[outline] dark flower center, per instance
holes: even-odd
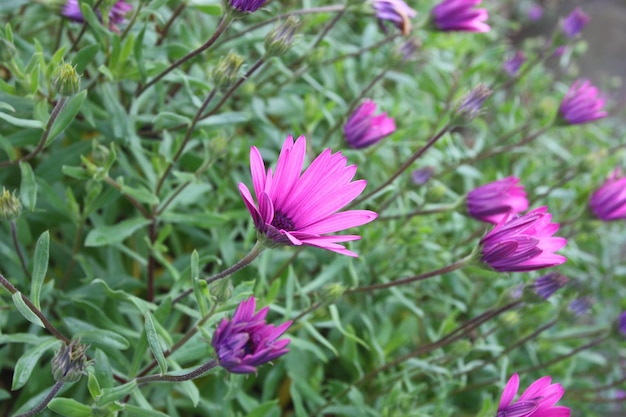
[[[288,217],[279,211],[275,211],[274,218],[271,223],[277,230],[293,231],[295,228],[293,221]]]
[[[244,354],[247,355],[253,354],[256,352],[256,348],[257,348],[256,344],[253,340],[252,335],[249,335],[249,338],[244,347]]]

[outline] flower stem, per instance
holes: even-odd
[[[74,41],[70,49],[70,51],[74,51],[76,48],[79,42],[82,38],[86,32],[88,25],[89,24],[85,21],[83,24],[78,36],[77,37]],[[97,0],[94,4],[92,8],[92,10],[96,11],[98,7],[102,4],[103,0]]]
[[[213,359],[194,370],[186,374],[180,375],[155,375],[140,377],[136,379],[137,384],[140,385],[152,382],[182,382],[193,379],[202,375],[217,366],[217,360]]]
[[[17,415],[12,417],[29,417],[37,415],[40,412],[54,399],[64,385],[64,381],[57,381],[42,402],[32,409],[24,413]]]
[[[377,219],[378,221],[385,220],[408,219],[415,216],[442,213],[454,210],[459,206],[459,202],[451,204],[443,204],[427,209],[420,208],[410,212],[402,214],[392,215],[386,216],[382,216]]]
[[[187,4],[185,2],[181,2],[176,8],[173,12],[172,15],[165,25],[161,31],[158,39],[155,46],[160,46],[163,42],[166,37],[171,26],[174,21],[182,12],[186,8]]]
[[[10,223],[11,232],[13,243],[20,261],[21,266],[26,277],[31,278],[31,275],[28,269],[22,252],[19,243],[17,233],[16,224],[13,219]]]
[[[353,207],[375,195],[390,184],[407,169],[431,147],[450,129],[450,125],[445,125],[440,131],[430,138],[424,146],[417,151],[388,179],[382,184],[359,199],[352,203],[349,207]]]
[[[67,344],[71,341],[58,331],[35,305],[23,294],[21,294],[22,299],[27,306],[42,322],[47,330],[56,337],[60,340],[66,344]],[[0,273],[0,284],[6,288],[11,294],[14,294],[20,292]]]
[[[353,288],[344,292],[347,294],[369,292],[382,289],[385,289],[397,286],[404,285],[414,282],[423,280],[457,270],[465,266],[474,259],[474,252],[466,257],[445,267],[420,274],[415,276],[383,283]]]
[[[203,45],[184,56],[173,63],[150,81],[143,86],[139,84],[134,96],[138,96],[161,79],[166,75],[179,66],[202,53],[210,47],[228,27],[232,20],[232,18],[227,14],[223,14],[215,31],[209,40],[203,44]]]
[[[247,255],[235,264],[223,271],[210,277],[204,279],[208,285],[213,282],[227,277],[231,275],[241,269],[247,266],[255,259],[256,259],[265,248],[261,243],[257,241],[255,245]],[[194,291],[192,287],[179,295],[173,299],[172,304],[173,305],[179,302]]]

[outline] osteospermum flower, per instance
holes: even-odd
[[[558,290],[564,286],[568,281],[567,277],[557,272],[552,272],[538,278],[533,285],[533,288],[536,294],[546,300],[553,294]]]
[[[488,32],[491,28],[485,23],[488,18],[488,13],[486,9],[478,9],[473,7],[482,3],[482,0],[444,0],[432,8],[432,19],[435,26],[442,31]]]
[[[606,117],[609,114],[603,110],[605,101],[601,96],[598,89],[591,84],[588,80],[580,80],[576,81],[570,88],[562,100],[559,110],[561,117],[569,124],[573,125],[586,123]]]
[[[583,12],[580,8],[575,8],[563,21],[562,30],[566,37],[572,38],[579,34],[585,26],[586,26],[590,19],[588,15]]]
[[[478,187],[469,192],[467,196],[467,205],[468,213],[473,217],[482,221],[497,224],[511,213],[515,214],[527,210],[529,205],[523,185],[519,184],[520,180],[517,177],[511,176]]]
[[[496,271],[505,272],[520,272],[536,270],[551,267],[564,263],[568,259],[563,256],[553,253],[566,245],[567,239],[559,237],[551,237],[559,228],[559,223],[550,223],[551,216],[546,207],[540,207],[516,218],[509,215],[501,220],[481,241],[482,261]]]
[[[376,108],[376,103],[371,100],[367,100],[357,108],[350,117],[343,128],[347,144],[351,147],[357,149],[361,149],[377,143],[382,139],[395,131],[395,123],[393,118],[387,117],[387,113],[382,113],[378,115],[374,115]]]
[[[123,23],[126,15],[132,8],[132,6],[124,1],[117,1],[112,7],[109,13],[109,28],[112,30],[117,31],[118,29],[117,25]],[[62,15],[73,21],[82,23],[86,22],[80,8],[78,0],[68,0],[62,10]]]
[[[349,256],[357,257],[358,255],[337,243],[361,239],[358,235],[325,235],[369,223],[378,216],[375,212],[363,210],[338,211],[357,197],[367,185],[365,180],[352,181],[356,171],[356,165],[345,166],[347,159],[340,152],[333,154],[327,149],[314,160],[305,172],[301,174],[306,148],[306,139],[302,136],[294,143],[293,138],[288,136],[281,150],[275,171],[270,168],[266,171],[261,155],[256,147],[251,148],[250,160],[252,177],[258,208],[245,184],[239,183],[239,189],[245,203],[254,221],[258,233],[266,244],[273,246],[282,244],[299,246],[304,245],[317,247]]]
[[[240,12],[245,12],[250,13],[254,12],[258,9],[265,4],[266,0],[230,0],[229,2],[232,8]]]
[[[504,71],[510,76],[512,77],[516,75],[523,64],[526,60],[525,54],[521,51],[517,51],[514,56],[504,62],[503,67]]]
[[[390,22],[399,29],[401,30],[404,35],[408,35],[411,30],[411,25],[410,20],[416,17],[417,14],[415,10],[411,8],[402,0],[373,0],[372,4],[382,29],[386,31],[384,24],[385,21]]]
[[[590,202],[590,207],[595,216],[604,221],[611,221],[615,220],[626,219],[626,178],[621,175],[621,170],[617,167],[602,186],[591,195]]]
[[[277,327],[266,323],[265,318],[269,310],[268,306],[255,313],[256,303],[254,296],[249,299],[241,302],[231,319],[223,319],[216,329],[212,339],[212,345],[215,350],[220,366],[233,373],[249,373],[256,372],[256,367],[279,357],[288,352],[286,346],[290,343],[289,339],[277,340],[287,329],[293,321],[288,321]]]
[[[551,384],[551,376],[545,376],[537,380],[530,385],[519,398],[516,402],[512,402],[519,388],[519,378],[518,374],[514,374],[507,383],[502,393],[496,417],[569,417],[571,413],[570,407],[554,406],[561,398],[565,391],[560,384]]]

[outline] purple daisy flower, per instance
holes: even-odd
[[[601,96],[599,90],[595,87],[587,80],[580,80],[576,81],[570,88],[562,100],[559,110],[561,117],[570,125],[582,124],[590,122],[606,117],[609,114],[603,110],[605,101]]]
[[[580,8],[575,8],[563,21],[562,28],[563,32],[567,38],[572,38],[579,34],[585,26],[586,26],[590,19],[588,15],[583,12]]]
[[[621,175],[621,170],[617,167],[603,185],[593,193],[590,199],[590,206],[592,211],[600,220],[607,221],[626,219],[626,178]]]
[[[382,113],[378,115],[374,115],[377,106],[375,102],[371,100],[367,100],[355,110],[346,123],[343,128],[347,143],[351,148],[360,149],[376,144],[382,139],[395,131],[395,123],[393,118],[387,117],[387,113]]]
[[[132,9],[132,6],[124,1],[117,1],[112,7],[109,13],[109,28],[114,31],[118,32],[118,25],[124,22],[126,14]],[[83,14],[82,14],[78,0],[68,0],[62,10],[62,15],[73,21],[83,23],[85,22]],[[97,15],[101,18],[99,11]]]
[[[473,7],[480,4],[482,0],[444,0],[432,8],[432,18],[435,25],[441,31],[489,32],[491,28],[485,23],[488,18],[488,11],[485,9],[477,9]]]
[[[565,391],[560,384],[551,384],[551,376],[545,376],[532,383],[523,393],[516,402],[512,402],[519,388],[519,378],[518,374],[514,374],[507,383],[502,393],[496,417],[569,417],[571,413],[570,407],[554,406],[561,398]]]
[[[523,185],[519,184],[520,180],[517,177],[511,176],[478,187],[469,192],[467,196],[467,203],[468,213],[473,217],[481,221],[497,224],[511,213],[516,214],[527,210],[529,205]]]
[[[408,35],[411,30],[411,25],[410,20],[416,17],[417,13],[402,0],[373,0],[372,4],[381,25],[381,28],[385,31],[384,21],[390,22],[399,29],[401,30],[404,35]]]

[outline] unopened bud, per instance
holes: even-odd
[[[266,56],[278,56],[282,55],[288,51],[293,43],[294,37],[299,25],[299,20],[294,16],[289,16],[286,20],[273,28],[268,34],[265,39]]]
[[[343,285],[336,283],[328,284],[323,287],[322,292],[320,296],[320,302],[326,305],[334,304],[334,303],[341,298],[346,289]]]
[[[80,77],[76,71],[76,67],[68,63],[63,62],[57,66],[52,76],[52,86],[55,91],[62,96],[68,97],[78,93],[80,86]]]
[[[414,38],[410,38],[398,46],[394,49],[394,54],[400,62],[409,62],[413,60],[417,56],[417,52],[421,47],[421,42]]]
[[[239,71],[244,61],[243,57],[230,51],[227,56],[222,59],[214,69],[212,73],[213,81],[216,86],[223,86],[225,87],[231,84],[238,77]]]
[[[86,374],[86,367],[92,363],[87,358],[86,352],[89,346],[88,345],[80,344],[80,339],[73,340],[68,344],[63,344],[51,362],[53,375],[56,381],[69,382],[74,382],[79,380],[82,375]]]
[[[222,303],[228,300],[232,296],[233,290],[233,286],[230,280],[226,279],[222,279],[209,284],[209,293],[213,300],[218,303]]]
[[[14,194],[3,188],[2,194],[0,196],[0,219],[7,221],[12,221],[16,220],[19,216],[21,212],[22,207],[19,198]]]
[[[480,84],[465,96],[461,104],[458,108],[454,119],[457,123],[464,124],[470,122],[479,115],[485,101],[489,98],[492,93],[492,91],[482,84]]]

